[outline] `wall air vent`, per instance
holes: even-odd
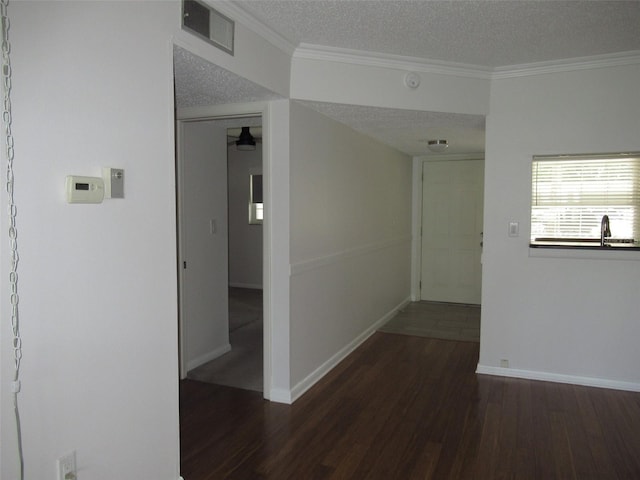
[[[182,25],[183,29],[192,33],[228,53],[234,55],[234,33],[235,23],[230,19],[204,3],[194,0],[183,0],[183,8]]]

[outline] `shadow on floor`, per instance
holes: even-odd
[[[262,392],[263,388],[263,301],[262,290],[229,287],[229,323],[231,351],[219,357],[188,372],[187,377],[194,380],[221,385]]]

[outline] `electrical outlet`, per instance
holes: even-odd
[[[57,480],[77,480],[76,461],[76,453],[77,452],[73,451],[61,457],[57,461],[58,471],[58,475]]]
[[[505,368],[509,368],[509,363],[508,359],[501,359],[500,362],[500,367]]]

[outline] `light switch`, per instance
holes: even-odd
[[[105,198],[124,198],[124,170],[121,169],[105,167],[103,170],[103,177],[105,188]]]
[[[509,225],[509,236],[511,237],[515,237],[519,236],[519,222],[510,222]]]

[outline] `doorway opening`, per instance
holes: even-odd
[[[226,124],[238,122],[251,136],[249,145],[238,145],[240,127],[227,128],[227,216],[228,250],[228,332],[230,351],[187,372],[187,377],[199,381],[249,390],[263,392],[264,299],[263,294],[263,239],[262,224],[264,209],[262,190],[262,158],[261,125],[247,127],[260,122],[260,117],[220,120]]]
[[[261,224],[249,224],[247,196],[240,202],[238,196],[247,195],[248,185],[238,194],[236,184],[241,176],[248,182],[247,175],[262,175],[262,142],[258,144],[251,161],[238,157],[234,141],[230,140],[229,129],[247,125],[258,126],[262,125],[262,112],[248,113],[245,107],[237,107],[242,113],[211,114],[197,118],[178,118],[177,123],[177,137],[178,243],[180,313],[179,317],[181,378],[189,378],[259,391],[268,399],[270,390],[270,363],[266,361],[270,355],[269,330],[269,317],[264,306],[268,299],[268,264],[265,260],[265,241]],[[204,284],[190,285],[191,267],[195,262],[189,260],[190,236],[202,237],[203,260]],[[191,164],[192,146],[204,150],[203,165]],[[218,213],[201,213],[194,228],[189,226],[193,213],[210,207]],[[238,234],[237,229],[239,218],[237,212],[242,212],[242,220],[246,225],[244,233]],[[217,243],[217,253],[207,256],[206,250]],[[269,206],[263,203],[263,215],[268,222]],[[223,325],[214,332],[208,327],[216,323]],[[249,226],[254,240],[248,241],[246,230]],[[238,275],[238,262],[246,270]],[[210,194],[214,185],[219,190],[217,195]],[[210,163],[217,165],[217,170],[212,173]],[[241,166],[245,173],[236,171],[236,166]],[[251,301],[244,293],[253,293]],[[194,352],[194,343],[201,351]],[[196,304],[195,314],[190,302]],[[202,323],[209,326],[201,331]],[[219,180],[224,175],[224,186]]]

